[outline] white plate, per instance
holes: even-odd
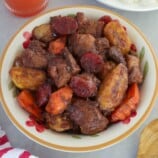
[[[128,11],[139,11],[137,12],[148,11],[157,10],[158,8],[158,3],[156,4],[151,4],[147,5],[128,3],[121,2],[120,0],[97,0],[97,1],[109,6],[115,8]]]

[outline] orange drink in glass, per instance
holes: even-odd
[[[34,15],[39,12],[45,8],[48,2],[48,0],[5,0],[5,4],[8,9],[14,14],[18,16],[21,16],[25,17]]]

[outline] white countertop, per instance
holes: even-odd
[[[147,120],[143,123],[139,129],[135,131],[132,135],[127,138],[119,143],[103,150],[94,152],[78,154],[76,153],[66,153],[46,148],[36,143],[29,139],[25,136],[13,125],[4,112],[2,106],[0,106],[0,125],[6,132],[13,146],[27,149],[33,154],[38,156],[41,158],[106,158],[104,157],[111,158],[136,158],[138,144],[140,136],[140,133],[144,127],[146,125],[152,120],[158,117],[158,100],[154,107]],[[139,27],[152,44],[155,51],[158,55],[158,17],[158,11],[145,12],[141,12],[137,13],[118,10],[110,8],[99,3],[94,0],[65,0],[59,1],[53,0],[49,0],[49,4],[45,11],[51,8],[61,7],[64,6],[81,4],[84,5],[93,5],[102,7],[110,9],[118,13],[127,18]],[[2,0],[0,0],[0,20],[1,18],[0,27],[0,52],[1,54],[5,46],[11,37],[18,29],[21,26],[30,18],[20,18],[12,15],[5,7]]]

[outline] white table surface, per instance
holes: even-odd
[[[158,100],[155,104],[154,108],[145,122],[141,126],[140,128],[136,130],[133,134],[124,140],[119,143],[108,148],[104,149],[100,151],[85,153],[80,154],[74,153],[66,153],[46,148],[36,143],[29,139],[25,136],[13,125],[4,112],[2,106],[0,106],[0,125],[6,132],[13,146],[27,149],[33,154],[37,155],[41,158],[136,158],[137,152],[138,142],[139,144],[140,133],[145,126],[152,120],[158,117]],[[56,0],[49,0],[49,4],[45,11],[52,8],[60,7],[70,5],[75,5],[79,4],[86,5],[93,5],[102,7],[110,9],[126,17],[135,24],[142,30],[153,46],[158,56],[158,11],[154,11],[141,13],[128,12],[110,8],[99,3],[94,0]],[[0,52],[1,54],[6,44],[11,37],[18,29],[21,26],[28,20],[31,18],[21,18],[14,16],[10,13],[8,11],[5,7],[2,0],[0,0],[0,20],[1,18],[0,25]]]

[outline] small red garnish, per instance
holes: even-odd
[[[130,123],[130,117],[122,121],[125,125],[126,124]]]
[[[45,130],[44,126],[42,124],[38,124],[36,123],[35,127],[38,132],[41,133]]]
[[[30,40],[32,36],[32,34],[30,32],[26,31],[23,33],[23,36],[25,40],[23,43],[23,47],[24,49],[28,48],[29,44],[30,44]]]
[[[23,43],[23,47],[24,49],[28,48],[29,44],[30,44],[30,40],[25,41]]]
[[[26,125],[30,127],[34,126],[35,124],[35,122],[31,120],[27,120],[29,121],[26,121]]]
[[[29,118],[30,119],[26,121],[26,125],[29,127],[35,127],[36,131],[40,133],[44,132],[45,128],[43,124],[40,124],[36,122],[34,118],[30,115]]]
[[[131,45],[130,49],[135,52],[137,52],[137,48],[136,48],[135,44],[131,44]]]
[[[137,114],[136,110],[135,112],[134,110],[131,114],[131,117],[135,117]]]
[[[124,25],[123,27],[126,32],[127,30],[127,29]]]
[[[29,40],[32,36],[32,34],[30,32],[26,31],[23,33],[23,37],[27,40]]]

